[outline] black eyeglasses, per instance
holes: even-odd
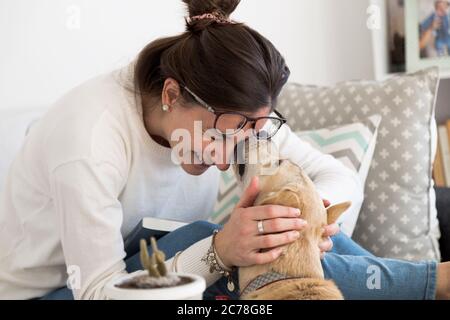
[[[258,139],[263,140],[267,140],[273,137],[287,120],[277,111],[273,110],[277,117],[273,117],[269,116],[265,117],[252,118],[238,112],[226,111],[217,111],[200,98],[187,87],[183,85],[183,87],[200,105],[216,116],[214,123],[214,129],[225,138],[235,135],[245,128],[248,123],[252,123],[252,128],[254,136]]]

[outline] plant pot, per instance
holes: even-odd
[[[192,274],[176,273],[176,276],[185,277],[193,280],[188,283],[170,287],[145,289],[137,288],[121,288],[117,286],[135,277],[138,277],[147,274],[147,271],[138,271],[115,280],[108,283],[105,288],[105,293],[108,298],[114,300],[202,300],[202,295],[206,288],[206,283],[203,277]]]

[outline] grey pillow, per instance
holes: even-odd
[[[280,96],[278,108],[285,117],[293,130],[312,130],[326,126],[358,121],[374,114],[381,114],[383,118],[379,128],[378,141],[365,187],[365,199],[354,234],[353,239],[378,256],[406,259],[407,260],[440,259],[438,243],[439,231],[435,201],[435,193],[431,174],[437,139],[434,112],[435,101],[439,78],[437,68],[431,68],[412,74],[399,75],[383,82],[367,81],[352,81],[339,83],[332,87],[307,86],[291,83],[287,85]]]

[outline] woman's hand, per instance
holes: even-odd
[[[333,243],[330,237],[335,235],[340,232],[340,228],[339,228],[338,224],[337,225],[336,223],[325,226],[323,230],[323,236],[324,240],[319,246],[319,247],[321,251],[321,258],[323,258],[326,252],[331,250],[333,246]],[[331,205],[329,201],[324,199],[323,201],[325,208],[327,208]]]
[[[258,182],[258,178],[254,178],[247,189],[222,230],[216,235],[215,244],[216,250],[223,263],[228,266],[245,266],[270,263],[278,258],[282,252],[282,246],[290,243],[298,239],[299,231],[303,229],[307,222],[299,218],[300,213],[298,209],[274,205],[252,207],[259,192]],[[326,251],[331,250],[333,245],[330,237],[339,232],[339,228],[337,224],[332,224],[325,227],[323,235],[324,240],[319,246],[322,258]],[[257,225],[259,220],[263,220],[264,234],[259,234]],[[329,201],[323,200],[325,208],[331,205]]]
[[[277,259],[283,251],[282,246],[297,240],[300,235],[298,231],[303,229],[307,222],[299,218],[301,212],[296,208],[291,208],[283,206],[273,205],[260,206],[252,207],[259,192],[258,182],[258,178],[254,178],[247,189],[222,230],[216,235],[215,242],[215,246],[217,253],[224,264],[229,267],[234,266],[238,267],[269,263]],[[258,221],[263,220],[264,235],[258,232]]]

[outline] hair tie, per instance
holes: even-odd
[[[212,12],[214,13],[207,13],[200,15],[189,17],[187,19],[188,23],[191,23],[195,21],[203,20],[210,19],[208,20],[213,20],[217,23],[222,24],[234,24],[236,23],[229,18],[226,18],[218,13],[216,12]]]

